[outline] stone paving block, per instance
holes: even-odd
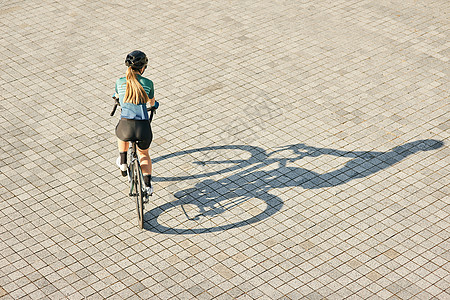
[[[68,3],[10,2],[1,5],[2,58],[0,115],[0,198],[0,296],[6,299],[77,298],[242,299],[326,299],[448,298],[448,167],[448,80],[445,74],[449,51],[446,36],[448,8],[447,2],[357,2],[283,1],[151,2],[136,11],[129,1],[105,3],[79,0]],[[140,48],[149,54],[150,63],[146,73],[154,82],[161,106],[152,125],[155,137],[151,147],[156,191],[146,208],[145,231],[137,230],[134,203],[127,195],[127,184],[119,175],[114,163],[117,156],[114,128],[118,119],[109,117],[113,82],[125,71],[122,60],[129,51]],[[122,18],[133,13],[135,19]]]

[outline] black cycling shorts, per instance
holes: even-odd
[[[144,150],[148,149],[151,143],[153,137],[150,122],[147,120],[120,119],[116,127],[116,135],[120,140],[125,141],[136,141],[139,149]]]

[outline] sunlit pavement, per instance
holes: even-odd
[[[448,1],[203,1],[32,1],[6,1],[0,4],[0,146],[0,298],[5,299],[353,299],[450,299],[448,163],[449,156]],[[145,76],[153,80],[160,107],[152,124],[154,138],[151,148],[155,193],[145,208],[145,230],[138,229],[135,204],[128,194],[128,184],[114,163],[118,154],[114,132],[118,116],[110,117],[115,79],[125,74],[124,57],[135,48],[146,52],[150,60]]]

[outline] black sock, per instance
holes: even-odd
[[[151,175],[144,175],[144,182],[147,187],[150,187],[151,185]]]
[[[120,164],[127,164],[127,152],[119,152],[120,156]]]

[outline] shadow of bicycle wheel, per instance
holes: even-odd
[[[227,189],[223,182],[208,180],[199,183],[193,188],[188,189],[175,193],[176,200],[154,208],[146,213],[145,217],[146,221],[145,228],[150,231],[158,233],[171,234],[196,234],[221,231],[244,226],[261,221],[280,211],[283,206],[283,202],[280,198],[263,191],[249,191],[241,187],[231,187],[224,193],[219,192]]]

